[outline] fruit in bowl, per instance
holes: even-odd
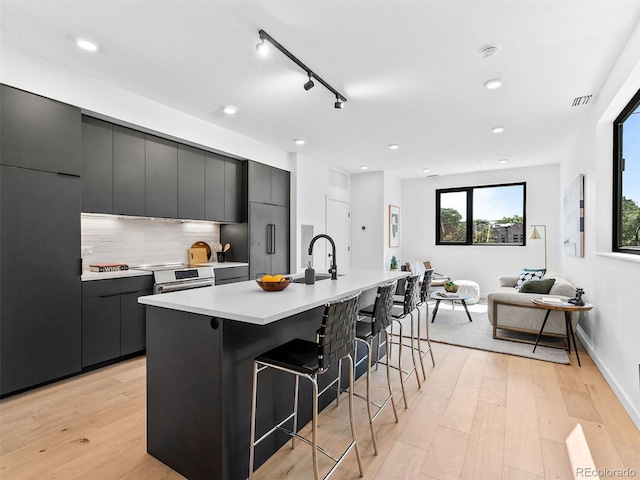
[[[456,293],[458,290],[458,285],[457,285],[452,281],[448,281],[444,283],[444,287],[445,291],[452,293]]]
[[[256,278],[256,282],[263,290],[268,291],[279,291],[283,290],[288,287],[291,282],[292,278],[291,276],[287,276],[280,274],[273,275],[269,274],[259,274]]]

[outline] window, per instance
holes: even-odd
[[[436,190],[436,245],[500,244],[505,245],[525,245],[525,209],[526,183],[508,184],[445,189]]]
[[[613,205],[613,251],[627,253],[640,254],[640,90],[621,113],[614,123],[614,183],[613,190],[614,194]]]

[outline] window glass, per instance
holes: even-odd
[[[482,244],[525,245],[524,213],[525,209],[525,183],[469,187],[436,190],[437,223],[436,244]]]

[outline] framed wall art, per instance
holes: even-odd
[[[393,205],[389,205],[389,247],[399,247],[399,217],[400,211],[399,207]]]

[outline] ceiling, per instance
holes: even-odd
[[[27,51],[212,123],[287,151],[297,152],[348,173],[361,172],[362,165],[406,178],[560,163],[575,141],[574,134],[598,100],[598,92],[639,18],[640,1],[456,1],[330,1],[326,0],[270,1],[0,1],[1,40],[21,50]],[[318,83],[309,92],[303,89],[307,74],[274,48],[266,58],[256,52],[259,28],[269,34],[348,99],[343,110],[334,109],[335,97]],[[100,44],[98,53],[90,54],[77,48],[74,40],[81,35]],[[497,55],[485,59],[480,53],[482,46],[499,45]],[[483,84],[494,77],[503,80],[503,87],[489,91]],[[575,97],[593,95],[587,106],[571,107]],[[224,105],[236,106],[238,112],[231,117],[221,112]],[[492,133],[491,128],[504,125],[504,133]],[[298,137],[307,141],[302,147],[293,143]],[[400,145],[394,152],[388,148],[391,143]]]

